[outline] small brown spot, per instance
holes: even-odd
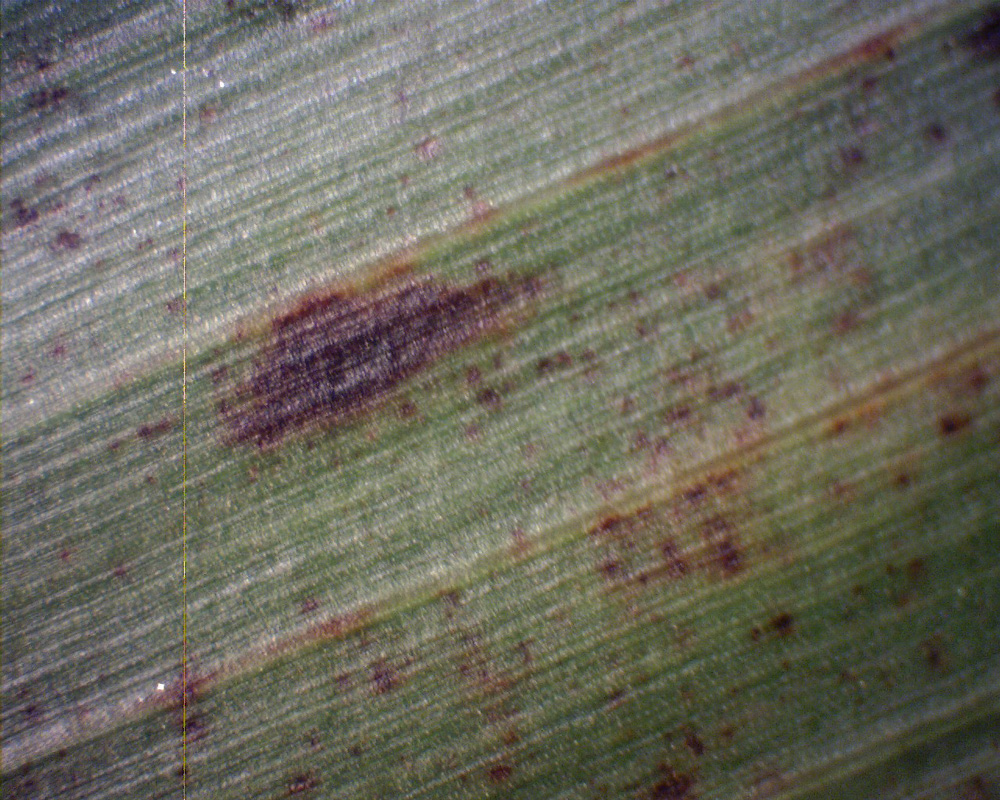
[[[502,406],[502,400],[501,395],[493,388],[487,387],[479,391],[476,397],[476,402],[485,407],[490,411],[495,412],[499,410]]]
[[[976,395],[980,394],[985,390],[989,383],[989,375],[983,370],[981,366],[977,365],[969,370],[966,377],[966,384],[969,390]]]
[[[848,310],[840,313],[834,318],[832,326],[833,332],[837,335],[843,335],[857,329],[860,321],[856,312]]]
[[[742,393],[743,389],[741,385],[735,381],[730,381],[719,385],[712,384],[708,389],[707,393],[709,398],[716,401],[730,399]]]
[[[986,10],[985,14],[980,18],[975,28],[963,37],[961,44],[979,58],[992,59],[1000,58],[1000,5],[994,5]]]
[[[184,299],[183,294],[165,302],[165,308],[168,313],[172,315],[180,314],[184,309]]]
[[[769,627],[779,636],[784,637],[795,633],[795,624],[793,616],[787,612],[783,612],[772,618],[769,622]]]
[[[695,757],[701,757],[705,752],[706,748],[700,737],[693,731],[687,731],[685,735],[685,745]]]
[[[907,574],[911,581],[916,581],[922,578],[925,572],[925,565],[923,559],[916,557],[910,560],[907,564]]]
[[[924,136],[927,141],[932,144],[939,145],[946,143],[949,137],[946,128],[939,122],[932,122],[924,128]]]
[[[395,668],[384,659],[379,659],[370,666],[370,681],[373,691],[377,694],[386,694],[391,692],[399,686],[401,682],[398,673]]]
[[[847,419],[843,417],[841,417],[832,421],[828,429],[828,434],[831,436],[840,436],[846,432],[850,425]]]
[[[174,423],[173,417],[166,416],[155,422],[141,425],[136,429],[136,434],[139,438],[146,439],[152,439],[167,434],[173,429]]]
[[[83,237],[78,233],[73,231],[61,230],[57,235],[53,243],[54,249],[69,250],[74,250],[79,248],[83,241]]]
[[[653,787],[648,796],[653,800],[684,800],[693,796],[691,792],[694,782],[690,775],[679,773],[669,764],[664,764],[659,767],[661,775],[660,779]]]
[[[613,581],[624,575],[624,567],[620,561],[612,558],[606,558],[599,566],[600,571],[606,580]]]
[[[689,406],[684,404],[680,404],[671,407],[665,410],[663,414],[663,422],[670,425],[682,422],[690,418],[692,412]]]
[[[939,636],[933,636],[921,642],[921,651],[925,661],[929,669],[934,672],[942,672],[946,670],[946,658],[945,651],[942,640]]]
[[[751,396],[747,409],[747,415],[750,420],[758,420],[762,418],[766,415],[766,408],[763,402],[756,396]]]
[[[35,380],[36,374],[33,369],[30,369],[20,377],[19,382],[24,385],[29,385]]]
[[[300,794],[310,791],[318,787],[320,782],[313,772],[307,772],[295,776],[288,782],[287,795],[290,796]]]
[[[308,597],[301,602],[300,607],[300,613],[304,615],[312,613],[319,609],[319,601],[313,597]]]
[[[899,472],[894,477],[894,483],[899,489],[904,489],[910,486],[912,479],[908,473],[904,472]]]
[[[724,291],[718,282],[712,282],[706,286],[704,292],[706,299],[712,301],[720,299],[724,296]]]
[[[950,436],[955,434],[967,427],[971,421],[969,415],[962,413],[951,413],[940,416],[938,420],[938,427],[942,436]]]
[[[673,540],[667,540],[660,546],[660,551],[663,562],[663,569],[667,577],[673,579],[679,579],[684,577],[689,572],[689,565],[683,553]]]
[[[505,783],[510,778],[513,773],[513,768],[506,764],[500,764],[489,768],[488,775],[490,781],[495,784]]]
[[[24,227],[36,221],[39,217],[39,212],[37,208],[27,206],[22,198],[18,197],[11,200],[11,208],[14,213],[15,227]]]
[[[866,163],[866,157],[862,148],[858,145],[848,145],[840,148],[839,153],[841,162],[845,169],[850,170],[857,169]]]
[[[440,141],[435,136],[429,136],[420,141],[414,148],[418,158],[423,161],[431,161],[440,155],[442,147]]]
[[[419,410],[416,404],[412,400],[406,399],[401,401],[398,407],[398,413],[401,419],[412,419],[417,416]]]
[[[572,366],[572,358],[568,352],[560,351],[550,356],[541,358],[537,363],[536,368],[539,375],[546,375],[559,370]]]

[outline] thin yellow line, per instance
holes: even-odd
[[[188,619],[187,585],[187,367],[188,318],[187,313],[187,146],[186,126],[187,90],[186,80],[187,62],[187,11],[186,0],[182,0],[182,180],[181,184],[182,202],[182,318],[183,322],[182,345],[182,657],[181,680],[182,702],[182,797],[187,800],[187,761],[188,643],[187,639]]]

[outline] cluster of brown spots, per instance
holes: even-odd
[[[660,551],[663,562],[662,568],[663,572],[667,578],[676,580],[682,578],[688,574],[690,568],[688,560],[678,546],[673,540],[668,538],[661,546]]]
[[[176,421],[173,417],[168,415],[155,422],[142,424],[136,430],[137,437],[147,440],[160,437],[170,432],[174,427]]]
[[[950,436],[959,432],[968,427],[971,422],[971,417],[967,414],[959,412],[953,412],[942,415],[938,418],[938,430],[942,436]]]
[[[70,91],[66,86],[55,86],[50,88],[42,88],[30,94],[28,98],[28,105],[30,109],[39,111],[56,108],[72,95]]]
[[[571,355],[565,351],[559,351],[551,356],[547,356],[538,360],[536,367],[538,374],[544,376],[560,370],[566,369],[572,366],[573,360]]]
[[[39,212],[37,208],[26,205],[25,201],[21,197],[17,197],[12,200],[10,205],[14,215],[14,222],[16,227],[24,227],[36,221],[39,217]]]
[[[995,5],[987,9],[974,28],[962,38],[962,45],[978,57],[988,59],[995,59],[1000,58],[1000,5]]]
[[[706,561],[716,572],[725,577],[735,576],[743,567],[744,555],[733,525],[726,517],[720,515],[710,518],[703,523],[702,530],[703,539],[706,545]]]
[[[649,796],[651,800],[682,800],[693,797],[692,791],[694,786],[694,779],[690,774],[680,773],[669,764],[661,764],[659,768],[659,778],[650,791]]]
[[[402,383],[450,351],[506,326],[526,284],[505,283],[488,277],[470,286],[446,286],[429,281],[411,282],[399,288],[366,294],[339,292],[309,296],[290,312],[279,316],[270,325],[269,337],[249,374],[219,405],[228,443],[254,443],[263,448],[280,441],[293,432],[341,424],[384,403]],[[483,389],[476,399],[492,411],[499,407],[500,397],[496,389]]]

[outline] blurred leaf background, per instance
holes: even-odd
[[[983,2],[207,2],[4,2],[2,26],[3,793],[8,797],[956,797],[1000,797],[1000,478],[1000,326],[1000,7]],[[370,414],[262,449],[227,444],[216,404],[258,356],[270,315],[327,286],[380,286],[401,271],[454,284],[537,275],[542,291],[507,328],[440,359]]]

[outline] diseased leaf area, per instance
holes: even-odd
[[[1000,798],[1000,269],[1000,110],[999,5],[979,2],[787,3],[469,4],[189,3],[186,140],[170,60],[184,51],[173,4],[79,4],[50,20],[32,4],[4,6],[2,796],[16,798],[857,798]]]
[[[502,326],[502,320],[524,296],[527,285],[511,286],[494,279],[485,279],[468,287],[439,286],[427,281],[372,295],[324,294],[302,300],[296,309],[273,320],[270,336],[249,377],[234,388],[233,399],[220,401],[220,411],[233,442],[254,442],[261,446],[273,444],[291,431],[316,426],[330,426],[378,406],[401,383],[448,352]]]

